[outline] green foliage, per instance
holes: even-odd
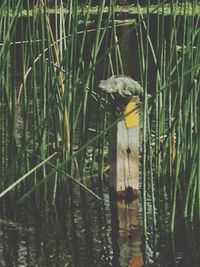
[[[173,233],[178,217],[184,217],[193,222],[199,219],[199,191],[198,187],[200,178],[199,173],[199,126],[199,94],[200,86],[199,81],[200,59],[199,43],[200,39],[199,23],[200,15],[195,15],[198,8],[198,2],[194,0],[191,4],[192,11],[188,17],[187,4],[180,6],[182,17],[176,13],[176,5],[171,4],[169,22],[170,28],[166,28],[165,8],[159,10],[156,20],[156,42],[153,40],[154,36],[150,27],[151,23],[149,16],[145,21],[142,13],[138,14],[138,18],[141,22],[137,29],[138,43],[140,58],[141,79],[143,83],[144,92],[143,115],[143,150],[142,157],[143,191],[144,230],[145,236],[149,224],[147,216],[147,192],[151,192],[151,198],[153,206],[153,222],[155,228],[160,226],[164,217],[170,222],[170,229]],[[149,88],[153,88],[152,98],[148,101],[147,95]],[[150,12],[149,5],[146,10]],[[154,60],[152,65],[151,57]]]
[[[116,122],[110,125],[106,110],[107,100],[98,89],[99,80],[115,75],[123,74],[124,59],[121,55],[120,45],[131,31],[137,36],[137,46],[132,40],[134,60],[138,59],[137,69],[144,92],[143,98],[142,135],[142,190],[144,234],[146,235],[149,224],[147,217],[147,193],[151,194],[154,228],[158,227],[163,216],[167,216],[170,221],[170,228],[173,233],[177,216],[177,206],[181,211],[181,215],[192,221],[200,217],[200,159],[199,84],[200,54],[199,5],[196,0],[179,6],[172,4],[167,6],[168,15],[166,18],[166,6],[162,3],[157,6],[137,7],[136,23],[131,22],[130,29],[120,36],[117,28],[115,4],[112,0],[106,8],[103,0],[95,11],[94,23],[90,24],[91,10],[91,1],[86,1],[85,5],[79,6],[79,2],[70,0],[64,7],[62,0],[51,13],[42,0],[33,9],[27,4],[27,10],[22,10],[22,1],[3,1],[0,7],[0,63],[0,166],[0,180],[1,196],[14,189],[18,199],[36,191],[43,185],[43,192],[47,192],[48,181],[53,180],[53,188],[52,199],[56,199],[57,189],[68,178],[71,191],[71,183],[77,184],[96,197],[99,197],[87,187],[86,175],[97,173],[102,181],[108,141],[105,135]],[[91,150],[88,161],[88,146]],[[156,22],[152,25],[152,14]],[[16,5],[11,10],[9,4]],[[98,114],[94,119],[93,113]],[[150,26],[154,25],[154,32]],[[171,26],[166,28],[166,23]],[[148,98],[150,92],[152,97]]]
[[[0,55],[1,59],[1,115],[1,172],[0,176],[1,182],[2,196],[9,191],[14,188],[19,196],[23,195],[26,191],[36,187],[38,183],[43,184],[46,189],[49,180],[44,177],[51,177],[56,174],[56,179],[53,179],[55,189],[68,177],[71,182],[77,181],[77,183],[90,193],[85,184],[86,170],[87,145],[91,138],[94,158],[98,155],[99,165],[95,167],[102,180],[103,176],[104,149],[105,139],[104,132],[106,125],[107,115],[105,110],[101,111],[105,101],[97,92],[99,79],[111,75],[109,60],[117,60],[120,56],[119,51],[111,56],[110,52],[118,48],[115,36],[115,16],[113,7],[109,7],[107,20],[103,20],[104,1],[99,5],[95,22],[96,28],[92,29],[88,20],[91,1],[86,2],[84,12],[78,12],[78,1],[68,1],[67,9],[65,13],[63,4],[56,8],[53,19],[46,11],[46,5],[41,1],[37,8],[30,10],[27,4],[26,16],[25,21],[21,15],[23,13],[21,1],[16,2],[16,11],[9,10],[9,3],[5,1],[1,7],[2,16],[0,23],[3,43],[1,45]],[[98,121],[93,119],[91,109],[100,114]],[[57,155],[50,160],[51,165],[45,161],[55,153]],[[104,65],[103,72],[99,77],[98,72]],[[109,51],[102,56],[102,49]],[[97,164],[92,159],[91,164]],[[35,170],[35,166],[41,167]],[[45,164],[40,165],[44,160]],[[109,26],[113,23],[114,27]]]

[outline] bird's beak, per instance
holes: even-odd
[[[105,87],[106,81],[107,80],[101,80],[99,84],[99,87],[101,90],[105,90],[106,86]]]

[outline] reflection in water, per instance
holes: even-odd
[[[70,209],[68,204],[65,208],[62,203],[55,206],[48,203],[43,203],[42,208],[36,210],[32,208],[34,203],[29,203],[18,209],[18,215],[16,219],[11,216],[5,219],[4,213],[0,222],[0,232],[1,236],[0,247],[0,267],[23,266],[41,266],[52,267],[56,266],[60,267],[73,266],[83,267],[88,266],[112,266],[112,259],[111,226],[111,220],[108,193],[104,195],[105,203],[98,202],[84,193],[74,192],[74,200],[71,200]]]
[[[105,190],[102,196],[104,201],[100,202],[78,190],[74,190],[72,199],[61,202],[61,197],[53,206],[51,201],[43,201],[40,205],[36,204],[34,198],[30,201],[22,205],[17,210],[11,207],[5,210],[6,204],[2,205],[2,209],[0,224],[0,266],[3,267],[66,267],[70,266],[85,267],[107,267],[111,266],[116,267],[140,267],[144,266],[151,267],[169,267],[173,266],[182,267],[199,267],[199,243],[200,241],[199,228],[184,227],[184,224],[177,225],[177,229],[183,230],[174,236],[170,236],[165,226],[161,226],[156,232],[148,228],[148,235],[145,241],[141,239],[141,232],[139,208],[139,200],[134,200],[131,204],[127,205],[122,201],[117,203],[109,200],[108,190]],[[149,213],[149,221],[152,215]],[[145,256],[143,261],[142,253]]]
[[[120,253],[120,262],[121,266],[135,266],[140,267],[143,263],[142,258],[142,254],[140,249],[141,247],[141,233],[140,229],[139,210],[139,200],[136,200],[131,203],[132,204],[126,205],[122,202],[123,203],[118,203],[118,208],[119,230],[119,235]]]
[[[174,234],[170,234],[168,228],[167,219],[163,218],[163,220],[166,222],[158,226],[160,228],[155,231],[149,228],[147,238],[143,242],[143,249],[144,260],[146,264],[145,266],[152,267],[199,267],[200,257],[199,251],[200,247],[200,230],[199,225],[188,225],[184,222],[183,218],[179,218],[180,220],[176,226],[176,230]],[[150,219],[150,213],[149,216]]]
[[[140,266],[135,264],[138,256],[141,256],[140,247],[138,218],[139,214],[137,214],[138,202],[136,201],[128,206],[121,203],[117,205],[113,201],[111,206],[115,207],[115,211],[111,217],[109,195],[107,190],[103,195],[104,202],[97,201],[83,192],[73,192],[73,199],[65,205],[60,203],[53,205],[46,201],[39,205],[35,203],[34,198],[30,202],[20,206],[17,211],[16,217],[10,209],[8,214],[2,214],[2,219],[0,223],[1,242],[0,243],[0,267],[23,266],[41,266],[52,267],[56,266],[60,267],[75,266],[80,267],[95,266],[99,267],[120,266]]]
[[[129,267],[134,266],[139,267],[143,265],[143,262],[141,250],[141,234],[139,214],[139,199],[133,201],[133,202],[129,204],[125,204],[125,201],[119,201],[116,203],[111,201],[112,221],[112,230],[113,256],[113,266],[125,266]]]

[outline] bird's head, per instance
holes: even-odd
[[[111,77],[107,80],[101,80],[99,84],[99,88],[104,91],[110,94],[111,94],[116,92],[116,88],[117,84],[114,77]]]

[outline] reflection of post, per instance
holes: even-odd
[[[140,267],[143,265],[143,261],[141,249],[141,233],[139,217],[139,201],[138,199],[129,204],[130,205],[125,205],[124,201],[119,203],[118,201],[118,205],[117,213],[118,211],[119,232],[118,242],[120,249],[120,266],[136,267]]]

